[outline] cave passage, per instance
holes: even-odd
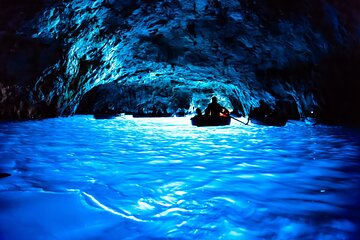
[[[308,117],[315,117],[323,123],[359,125],[360,119],[356,111],[360,86],[358,81],[360,52],[359,16],[360,6],[357,0],[349,0],[345,5],[333,0],[307,0],[291,3],[284,1],[225,1],[221,0],[171,1],[166,0],[152,1],[133,0],[121,1],[97,0],[38,1],[35,5],[23,0],[15,1],[3,0],[0,9],[0,120],[23,120],[70,116],[78,113],[91,114],[108,106],[119,112],[134,113],[156,108],[169,114],[193,114],[196,108],[204,108],[212,96],[217,96],[226,107],[246,115],[262,100],[274,107],[278,105],[288,119],[304,120]]]

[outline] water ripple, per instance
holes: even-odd
[[[0,172],[12,175],[0,179],[0,193],[14,192],[19,194],[24,192],[37,194],[47,192],[79,194],[84,200],[80,208],[76,202],[69,202],[69,209],[92,209],[112,215],[103,219],[96,235],[111,239],[119,236],[123,239],[327,239],[355,239],[360,213],[357,201],[360,197],[359,130],[325,126],[288,125],[282,128],[240,125],[233,122],[232,126],[201,128],[191,126],[188,118],[134,119],[130,117],[99,122],[88,115],[75,117],[0,124]],[[0,225],[8,226],[10,216],[26,217],[26,201],[22,206],[9,208],[1,207],[4,213],[0,213]],[[47,225],[44,218],[43,229],[51,229],[54,236],[61,227]],[[33,235],[40,234],[40,230],[34,227]],[[3,193],[1,201],[7,200]],[[78,220],[85,222],[86,218]]]

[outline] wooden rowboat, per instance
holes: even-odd
[[[231,119],[229,116],[211,116],[203,115],[201,116],[196,116],[192,118],[191,117],[191,121],[192,125],[200,127],[203,126],[221,126],[230,125]]]

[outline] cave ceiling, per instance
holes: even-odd
[[[2,116],[27,117],[31,111],[38,112],[47,111],[54,116],[72,115],[79,110],[90,112],[102,104],[112,104],[127,111],[136,111],[139,107],[155,105],[173,112],[182,107],[191,112],[197,107],[204,107],[213,95],[218,96],[220,102],[230,109],[241,109],[245,114],[263,98],[271,105],[280,100],[293,102],[301,115],[312,108],[336,116],[347,110],[336,110],[342,105],[356,101],[353,95],[360,85],[354,80],[359,71],[355,62],[359,59],[359,3],[352,1],[342,2],[333,0],[323,1],[273,1],[267,0],[251,1],[209,0],[205,1],[195,0],[122,1],[110,0],[37,1],[36,4],[25,1],[12,2],[4,0],[1,10],[0,40],[2,44],[1,62]],[[12,105],[18,111],[12,112],[4,107]]]

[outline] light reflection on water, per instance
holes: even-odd
[[[94,120],[91,116],[78,116],[70,118],[63,118],[24,122],[0,123],[0,172],[12,173],[10,177],[0,179],[0,201],[7,202],[25,192],[32,199],[40,198],[45,204],[40,209],[59,207],[47,194],[56,193],[56,199],[63,199],[69,203],[57,212],[59,218],[65,218],[61,211],[71,211],[79,217],[69,237],[59,230],[64,224],[44,219],[31,229],[33,236],[53,236],[72,239],[156,239],[172,238],[177,239],[355,239],[358,234],[359,212],[360,165],[358,161],[360,147],[358,130],[324,126],[307,126],[299,123],[289,124],[285,127],[267,127],[245,126],[233,121],[232,126],[200,128],[191,126],[188,118],[175,118]],[[9,230],[14,215],[26,222],[29,215],[26,211],[36,211],[37,207],[18,200],[18,207],[0,207],[0,237],[16,236],[20,239],[26,239],[26,227],[23,234]],[[80,222],[93,226],[90,230],[78,230]],[[85,217],[91,209],[97,211],[90,221]],[[48,229],[50,233],[41,232],[38,225]],[[110,215],[98,215],[104,211]]]

